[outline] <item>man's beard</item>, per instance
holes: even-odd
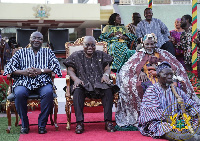
[[[185,23],[181,24],[180,27],[184,29],[185,28],[187,24]]]
[[[152,54],[154,53],[154,49],[148,50],[150,49],[146,50],[146,53],[151,55]]]

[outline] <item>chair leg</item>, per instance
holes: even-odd
[[[11,103],[8,99],[6,102],[6,110],[8,122],[8,129],[6,129],[7,133],[10,133],[11,127],[11,113],[10,109]]]
[[[18,126],[19,118],[18,120],[18,115],[15,105],[14,106],[14,110],[16,119],[15,124],[15,126]]]
[[[71,104],[70,103],[66,101],[66,110],[67,120],[67,124],[66,129],[69,130],[70,130],[71,124]]]
[[[52,127],[54,124],[53,117],[52,119],[53,112],[53,108],[50,114],[50,119]]]
[[[54,101],[54,123],[56,130],[57,131],[59,127],[58,128],[57,121],[57,117],[58,109],[58,105],[57,98],[55,98]]]

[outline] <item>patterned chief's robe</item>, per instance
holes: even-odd
[[[175,114],[182,115],[182,111],[180,107],[178,104],[177,99],[173,93],[170,86],[167,90],[165,90],[158,84],[160,83],[156,83],[153,85],[148,87],[143,97],[140,110],[140,115],[138,121],[138,126],[139,130],[142,134],[142,135],[154,137],[160,137],[164,135],[166,133],[171,131],[172,130],[172,126],[170,125],[169,120],[168,122],[169,116],[174,116]],[[186,111],[191,111],[188,113],[192,118],[200,112],[199,106],[197,106],[196,102],[191,99],[189,95],[185,94],[182,90],[176,87],[174,87],[179,96],[181,96],[184,101]],[[198,121],[197,123],[197,118],[193,118],[193,119],[188,122],[194,121],[193,122],[193,127],[197,127]]]
[[[135,53],[122,67],[117,77],[120,88],[118,104],[117,103],[116,117],[115,115],[117,125],[121,127],[123,126],[127,126],[132,125],[137,126],[138,122],[137,122],[140,110],[140,107],[144,92],[139,90],[139,87],[141,87],[141,81],[138,81],[138,77],[140,73],[142,68],[149,58],[144,49],[139,50],[141,51]],[[186,72],[184,68],[180,62],[172,55],[167,51],[160,49],[157,48],[155,52],[159,53],[159,57],[162,61],[166,61],[169,62],[172,68],[176,75],[182,77],[184,82],[185,82],[187,94],[191,96],[192,96],[193,101],[194,99],[200,106],[200,102],[199,100],[194,92],[193,88],[189,80]]]

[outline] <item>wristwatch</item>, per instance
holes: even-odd
[[[41,69],[41,72],[44,73],[44,69]]]

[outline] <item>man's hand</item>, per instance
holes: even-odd
[[[78,78],[77,77],[74,81],[73,89],[74,89],[80,85],[80,84],[83,85],[84,85],[83,81],[82,81]]]
[[[143,72],[141,71],[139,75],[138,80],[144,82],[148,81],[147,75]]]
[[[111,84],[109,77],[110,76],[108,76],[104,74],[101,80],[101,83],[106,82],[104,83]]]
[[[42,74],[42,72],[40,68],[33,68],[35,73],[35,74],[40,75],[38,74]]]
[[[36,68],[32,67],[33,68],[28,68],[27,70],[29,74],[28,76],[31,77],[36,77],[38,75],[42,74],[41,69],[40,68]]]
[[[33,68],[28,68],[27,71],[28,69],[28,73],[29,75],[27,76],[32,77],[36,77],[38,75],[35,69],[36,68],[31,67]]]
[[[24,73],[20,75],[29,76],[30,72],[30,68],[28,68],[24,70],[23,72]]]

